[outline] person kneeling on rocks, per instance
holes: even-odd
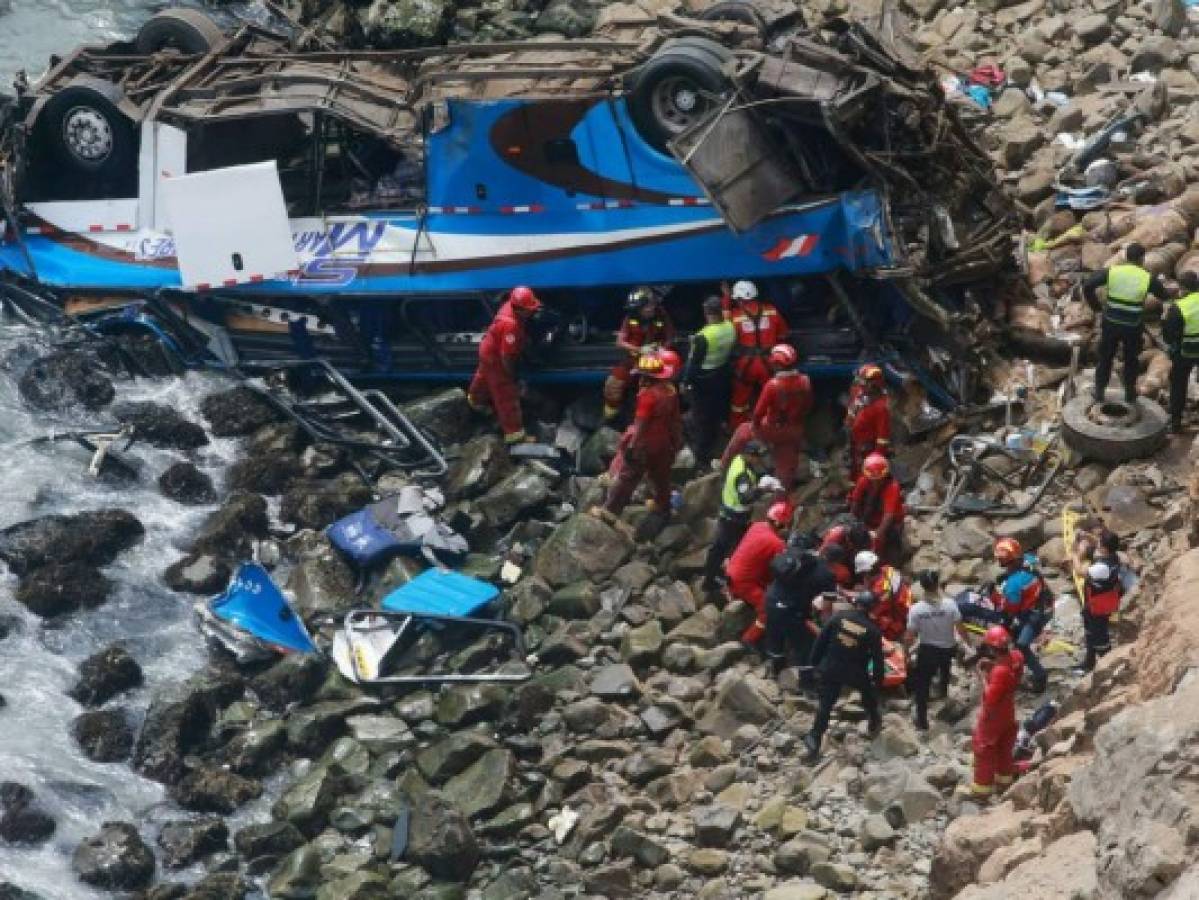
[[[912,677],[914,693],[914,721],[917,730],[928,731],[927,710],[931,686],[935,676],[940,675],[942,697],[948,693],[957,635],[963,631],[962,615],[956,602],[941,592],[939,572],[927,570],[918,575],[918,583],[922,592],[922,598],[912,606],[909,613],[905,638],[908,644],[918,640]]]
[[[818,759],[823,737],[827,730],[833,709],[844,687],[858,690],[867,715],[869,732],[872,736],[881,731],[882,723],[878,695],[885,672],[881,632],[868,615],[876,601],[875,595],[866,590],[854,595],[853,610],[834,615],[821,631],[812,652],[811,665],[820,672],[819,705],[811,731],[803,738],[807,752],[806,761],[813,765]]]
[[[1018,733],[1015,706],[1015,694],[1022,675],[1024,658],[1020,651],[1011,646],[1010,636],[1004,626],[996,625],[988,629],[979,650],[981,657],[977,669],[982,692],[979,712],[973,735],[974,767],[973,784],[965,791],[973,798],[988,799],[997,788],[1006,788],[1014,781],[1015,769],[1013,752]]]
[[[766,594],[766,655],[776,677],[790,662],[805,667],[800,670],[801,683],[806,687],[814,687],[814,676],[807,666],[819,628],[813,620],[813,603],[822,594],[836,592],[836,578],[823,555],[817,551],[797,546],[793,542],[771,561],[772,580]]]

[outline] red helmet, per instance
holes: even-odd
[[[1005,565],[1012,563],[1020,559],[1023,555],[1023,551],[1019,542],[1013,538],[1008,537],[1006,538],[1001,538],[994,543],[993,554],[996,561]]]
[[[881,480],[887,477],[890,473],[890,465],[887,457],[880,453],[875,452],[868,455],[863,462],[862,467],[863,472],[870,480]]]
[[[659,380],[667,380],[672,378],[677,374],[681,364],[680,356],[674,351],[670,350],[644,352],[639,358],[637,365],[637,373]]]
[[[680,356],[675,350],[665,349],[658,352],[658,356],[662,363],[663,368],[662,373],[659,377],[663,379],[670,379],[676,376],[681,368],[682,362]]]
[[[884,373],[878,365],[872,364],[865,364],[858,369],[857,378],[863,382],[876,382],[881,383],[884,377]]]
[[[782,528],[787,526],[791,517],[792,512],[790,504],[784,501],[779,501],[772,504],[768,509],[766,515],[766,520],[777,527]]]
[[[1007,629],[1000,625],[992,625],[985,633],[983,639],[983,644],[998,651],[1008,651],[1011,639]]]
[[[535,312],[540,309],[541,305],[540,301],[532,289],[526,286],[516,286],[510,292],[508,298],[514,308],[531,312]]]
[[[789,369],[794,367],[798,361],[798,354],[794,347],[788,344],[778,344],[771,350],[769,359],[772,366],[778,369]]]

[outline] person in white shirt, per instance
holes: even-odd
[[[909,610],[905,643],[909,647],[918,640],[912,677],[915,702],[914,720],[917,730],[928,731],[927,709],[931,686],[935,676],[939,673],[941,684],[940,696],[945,696],[948,691],[957,637],[963,631],[962,616],[956,602],[941,592],[939,573],[933,569],[919,573],[917,584],[922,597]]]

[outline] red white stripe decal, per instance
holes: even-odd
[[[682,198],[672,198],[668,201],[669,205],[677,207],[682,206],[688,207],[709,205],[710,201],[706,198],[698,197],[684,197]]]
[[[109,231],[126,232],[130,232],[134,230],[132,225],[124,223],[109,226],[98,224],[92,224],[88,226],[88,231],[93,233]]]
[[[761,255],[764,259],[771,262],[775,262],[785,259],[806,256],[814,249],[819,239],[819,235],[801,235],[794,238],[781,238],[773,248]]]
[[[618,209],[627,209],[631,208],[635,205],[633,201],[629,200],[604,200],[587,203],[581,203],[576,205],[576,209],[582,211],[592,211]]]
[[[539,204],[528,205],[506,206],[500,207],[500,212],[505,215],[539,213],[543,212],[545,208]]]
[[[478,214],[482,212],[481,206],[432,206],[427,209],[430,214],[460,215],[465,214]]]

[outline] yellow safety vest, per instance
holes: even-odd
[[[748,506],[742,503],[736,487],[738,479],[748,471],[753,475],[746,462],[744,456],[739,454],[732,461],[727,472],[721,498],[722,505],[728,512],[737,513],[743,513],[748,510]]]
[[[707,325],[698,332],[706,341],[706,353],[700,369],[706,371],[711,371],[722,367],[727,364],[736,340],[736,329],[730,321],[723,321],[719,323]]]
[[[1109,268],[1107,282],[1107,304],[1104,317],[1115,324],[1130,325],[1140,325],[1145,301],[1152,279],[1151,274],[1140,266],[1129,264],[1120,264]]]
[[[1184,323],[1184,327],[1181,347],[1182,355],[1189,359],[1199,359],[1199,292],[1193,292],[1177,300],[1177,307],[1182,316]]]

